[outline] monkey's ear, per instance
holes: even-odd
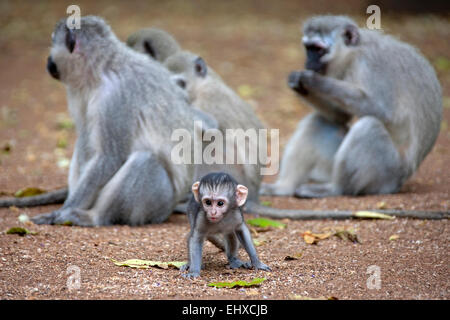
[[[357,26],[350,24],[344,28],[344,33],[343,35],[345,44],[349,46],[354,46],[358,44],[360,39],[359,31]]]
[[[150,40],[145,40],[143,45],[145,50],[149,55],[155,59],[156,59],[156,53],[152,45]]]
[[[248,188],[244,186],[239,184],[236,189],[236,198],[237,206],[240,207],[244,205],[246,201],[248,194]]]
[[[205,77],[207,74],[207,66],[205,61],[200,57],[199,57],[195,60],[194,65],[195,63],[195,72],[198,76],[203,77]]]
[[[199,188],[200,182],[198,181],[196,182],[192,185],[192,190],[194,197],[197,202],[200,202],[199,197]]]
[[[70,53],[72,53],[74,50],[76,43],[76,37],[74,32],[73,29],[70,29],[66,27],[66,31],[65,44]]]

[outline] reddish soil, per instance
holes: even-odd
[[[174,215],[164,224],[138,227],[118,226],[94,228],[24,225],[17,220],[22,212],[30,216],[58,208],[49,206],[30,209],[0,209],[0,299],[280,299],[290,299],[296,295],[313,298],[334,296],[340,299],[446,299],[450,298],[449,265],[449,220],[431,221],[400,219],[378,221],[354,220],[288,221],[286,229],[276,229],[258,233],[268,241],[257,248],[261,259],[273,268],[272,273],[226,269],[226,257],[210,244],[206,245],[204,259],[206,266],[201,278],[192,282],[183,279],[175,269],[134,269],[115,266],[109,259],[123,260],[135,258],[166,261],[186,260],[185,236],[188,231],[187,218],[182,215]],[[361,25],[365,20],[365,9],[353,1],[323,4],[313,1],[301,4],[297,1],[272,2],[248,1],[229,1],[212,5],[208,1],[136,3],[100,1],[94,3],[78,1],[83,13],[104,16],[121,39],[141,27],[156,26],[173,33],[183,46],[205,58],[232,88],[243,93],[269,128],[279,128],[281,147],[285,145],[299,120],[309,111],[285,85],[288,71],[301,68],[305,55],[299,45],[301,22],[312,14],[329,12],[352,15]],[[57,124],[68,117],[64,87],[46,73],[45,66],[53,24],[66,13],[67,2],[15,2],[1,1],[0,6],[0,162],[0,193],[11,194],[24,187],[37,187],[48,190],[64,186],[67,178],[67,167],[76,137],[73,129],[63,129]],[[406,184],[398,195],[329,198],[325,199],[263,198],[279,208],[371,210],[378,208],[383,201],[386,208],[425,210],[449,210],[450,156],[450,84],[449,41],[450,20],[448,15],[399,15],[392,13],[382,15],[382,26],[384,30],[418,47],[435,67],[443,88],[444,102],[444,116],[438,141],[415,175]],[[301,235],[305,231],[321,232],[330,227],[352,227],[363,243],[356,244],[333,237],[312,245],[306,244]],[[206,286],[210,281],[251,280],[255,275],[268,278],[260,287],[244,289],[216,289]],[[80,267],[81,289],[72,290],[67,289],[67,268],[72,265]],[[380,268],[381,289],[368,289],[366,269],[373,264]],[[5,234],[7,229],[21,225],[39,234],[23,236]],[[302,252],[299,260],[285,261],[285,256]],[[398,240],[388,240],[393,235],[398,235]]]

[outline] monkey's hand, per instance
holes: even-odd
[[[253,267],[255,270],[272,271],[270,267],[265,264],[261,262],[260,262],[257,264],[253,265]]]
[[[302,82],[302,76],[304,72],[305,71],[294,71],[289,74],[288,81],[288,83],[289,87],[298,93],[302,95],[307,95],[308,93],[307,89],[304,86]]]

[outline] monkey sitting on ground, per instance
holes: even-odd
[[[99,17],[86,16],[81,19],[81,29],[68,29],[63,19],[58,23],[52,36],[53,44],[47,66],[49,73],[67,86],[68,106],[77,130],[77,139],[69,173],[69,193],[63,207],[57,211],[31,218],[37,224],[55,224],[70,221],[75,225],[94,226],[118,223],[133,225],[148,223],[160,223],[166,220],[175,206],[185,195],[193,178],[194,166],[185,164],[176,164],[171,161],[171,152],[176,143],[170,139],[173,130],[179,128],[191,129],[191,136],[194,136],[193,123],[199,116],[186,101],[184,92],[171,81],[169,72],[162,65],[131,49],[118,40],[107,24]]]
[[[291,72],[288,85],[313,107],[316,111],[301,121],[297,130],[285,150],[278,179],[274,185],[263,185],[261,193],[268,195],[295,195],[299,197],[322,197],[344,195],[382,194],[398,192],[404,183],[418,168],[420,164],[433,147],[439,132],[442,114],[442,94],[440,85],[432,66],[415,48],[380,32],[358,28],[354,21],[345,16],[318,16],[310,19],[304,24],[303,41],[307,53],[306,70]],[[304,184],[318,172],[320,184]],[[358,118],[348,131],[347,125],[352,117]]]
[[[127,40],[127,45],[137,51],[149,55],[152,59],[162,63],[171,55],[181,50],[181,49],[175,38],[165,31],[157,28],[146,28],[138,31],[129,36]],[[0,207],[10,207],[8,206],[24,207],[37,206],[51,204],[63,203],[67,196],[68,192],[68,188],[63,188],[32,197],[18,198],[14,198],[0,199]],[[213,121],[212,118],[208,118],[208,126],[214,128],[217,126],[217,122]]]
[[[182,276],[189,278],[200,276],[200,271],[202,263],[202,250],[204,241],[207,236],[220,234],[224,236],[226,244],[225,249],[230,268],[253,268],[259,270],[271,271],[269,267],[260,261],[253,243],[250,232],[243,219],[242,207],[246,201],[248,193],[248,189],[244,186],[239,184],[229,175],[225,173],[209,173],[199,181],[195,182],[192,186],[192,190],[193,194],[189,203],[187,212],[191,230],[188,237],[188,244],[189,262],[182,267],[182,271],[190,270]],[[250,258],[250,263],[241,261],[238,257],[239,242],[244,247]]]

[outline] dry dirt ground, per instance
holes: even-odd
[[[183,279],[175,269],[134,269],[115,266],[110,259],[122,260],[134,258],[167,261],[186,260],[185,236],[188,231],[187,218],[182,215],[174,215],[164,224],[138,227],[118,226],[94,228],[24,225],[38,235],[7,235],[4,231],[20,224],[17,218],[22,212],[30,216],[58,208],[51,206],[29,209],[0,209],[0,299],[288,299],[298,296],[315,298],[335,296],[339,299],[446,299],[450,298],[449,267],[450,222],[401,219],[377,221],[358,220],[288,221],[286,229],[275,229],[257,234],[267,241],[257,248],[262,260],[273,268],[271,273],[227,269],[225,256],[208,243],[203,257],[206,267],[201,278],[192,282]],[[172,32],[183,46],[203,56],[229,84],[254,106],[257,113],[269,128],[279,128],[281,147],[285,145],[299,120],[309,111],[286,86],[286,77],[291,70],[300,69],[305,56],[300,46],[300,25],[310,14],[329,13],[349,14],[362,24],[365,20],[365,7],[354,1],[333,2],[267,1],[232,1],[212,3],[207,1],[99,2],[76,1],[84,14],[95,14],[105,17],[121,39],[141,27],[156,26]],[[53,24],[65,14],[68,1],[40,2],[0,1],[0,192],[11,194],[23,187],[37,187],[48,190],[64,186],[75,139],[74,130],[64,125],[68,116],[63,85],[47,76],[45,66]],[[418,171],[396,195],[357,197],[342,197],[314,200],[287,198],[267,198],[275,207],[311,209],[375,209],[382,201],[387,208],[426,210],[449,210],[450,110],[450,22],[449,15],[403,15],[382,11],[382,29],[418,47],[435,67],[443,88],[444,112],[441,133],[435,146]],[[312,245],[306,244],[301,236],[307,229],[316,232],[339,227],[354,228],[361,241],[359,245],[333,237]],[[262,276],[268,278],[260,287],[243,289],[214,289],[207,284],[214,281],[247,280]],[[72,274],[70,266],[79,267],[81,283],[80,289],[69,290],[66,283]],[[366,283],[373,273],[366,273],[371,265],[379,266],[380,289],[372,289]],[[285,256],[302,253],[298,260],[285,261]],[[393,235],[398,235],[398,240],[388,240]]]

